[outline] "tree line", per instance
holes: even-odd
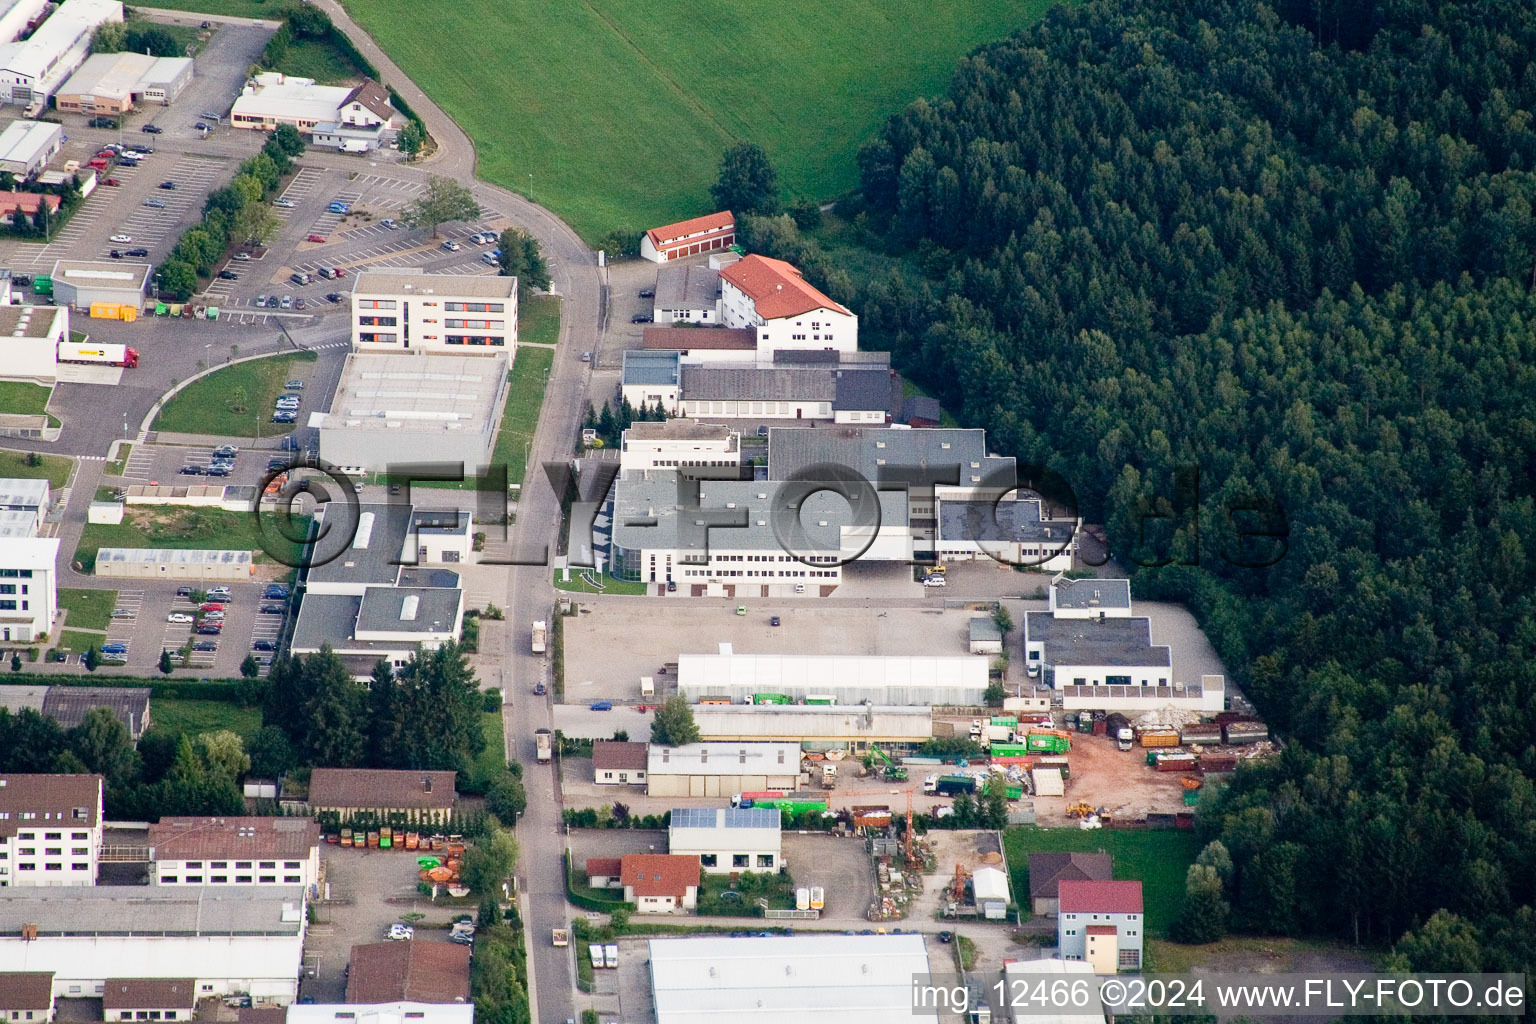
[[[1230,927],[1284,934],[1321,933],[1396,946],[1412,967],[1529,970],[1536,938],[1530,907],[1536,896],[1536,671],[1533,590],[1536,310],[1536,130],[1536,11],[1512,2],[1186,0],[1146,4],[1093,0],[1054,8],[1041,22],[962,60],[945,95],[912,103],[859,152],[860,187],[839,208],[876,271],[854,297],[867,348],[891,348],[898,364],[1004,452],[1067,479],[1088,522],[1105,522],[1116,557],[1134,564],[1137,594],[1188,603],[1236,679],[1289,744],[1282,758],[1243,770],[1198,820],[1224,851],[1191,879],[1191,895]],[[811,244],[780,220],[750,227],[764,247]]]

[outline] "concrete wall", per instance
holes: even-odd
[[[740,792],[774,790],[796,790],[799,776],[796,764],[796,773],[776,776],[749,775],[649,775],[646,781],[648,795],[680,797],[727,797]]]

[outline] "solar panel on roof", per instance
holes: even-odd
[[[725,812],[724,826],[728,828],[765,828],[778,829],[780,825],[780,811],[776,808],[752,808],[748,809],[732,809]]]

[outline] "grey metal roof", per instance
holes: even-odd
[[[451,629],[458,616],[463,599],[463,590],[433,588],[368,587],[362,598],[356,621],[356,629],[362,631],[382,631],[415,632],[429,634]],[[409,597],[416,597],[414,618],[402,618],[402,611]]]
[[[302,600],[290,647],[296,652],[316,651],[327,642],[335,648],[352,637],[362,597],[358,596],[308,593]]]
[[[1153,646],[1150,641],[1150,621],[1146,617],[1097,619],[1055,618],[1050,612],[1030,611],[1025,616],[1025,644],[1044,643],[1044,661],[1056,666],[1171,667],[1170,647]]]
[[[628,385],[675,386],[679,380],[680,355],[675,351],[625,350],[621,386]]]
[[[833,361],[822,365],[804,365],[821,361],[813,359],[767,365],[738,366],[709,364],[682,364],[681,397],[691,401],[713,400],[730,401],[814,401],[831,403],[837,410],[888,410],[891,404],[891,379],[889,371],[881,366],[841,365]]]
[[[1056,608],[1075,609],[1105,608],[1110,609],[1131,608],[1130,584],[1128,580],[1094,579],[1073,580],[1064,578],[1054,583],[1054,603]]]
[[[123,724],[133,738],[137,739],[144,731],[149,716],[151,689],[144,688],[89,686],[49,686],[43,701],[42,713],[54,719],[63,728],[68,729],[82,724],[90,711],[100,707],[108,708]]]
[[[1065,550],[1075,525],[1070,520],[1042,521],[1039,500],[939,500],[939,535],[942,540],[1024,543],[1041,542]]]
[[[818,464],[829,463],[855,469],[871,482],[877,484],[882,471],[903,467],[957,467],[958,484],[968,485],[970,476],[996,473],[1010,487],[1014,479],[1014,459],[988,456],[983,429],[892,429],[884,427],[857,427],[835,426],[810,429],[790,428],[770,429],[768,464],[770,479],[785,480]],[[997,481],[988,479],[986,483],[996,485]]]
[[[335,540],[329,531],[316,547],[319,558],[336,551],[337,542],[350,538],[336,557],[310,568],[306,577],[309,583],[350,584],[360,586],[393,584],[398,578],[401,556],[412,520],[413,510],[409,505],[385,503],[360,503],[355,515],[345,501],[331,501],[320,505],[314,530],[335,530]]]
[[[0,889],[0,936],[18,937],[24,924],[36,926],[40,937],[67,935],[174,935],[197,936],[240,935],[298,935],[303,921],[303,887],[155,886],[72,886],[68,887],[11,887]]]
[[[616,483],[612,543],[629,550],[660,549],[729,550],[783,550],[773,524],[773,510],[800,493],[800,489],[764,481],[698,480],[698,503],[689,509],[680,508],[679,474],[674,471],[654,470],[625,473]],[[833,555],[842,549],[842,527],[856,525],[855,511],[841,496],[829,491],[820,491],[804,498],[797,518],[803,533],[795,538],[792,547]],[[907,504],[905,491],[877,491],[881,523],[887,525],[907,522]],[[700,526],[700,522],[735,522],[741,525]]]
[[[663,266],[658,270],[654,301],[654,308],[664,310],[690,310],[713,309],[720,292],[720,276],[718,271],[704,266],[693,265],[689,266]]]
[[[916,418],[938,423],[942,415],[941,405],[937,399],[927,396],[915,395],[905,399],[901,407],[900,420],[904,423],[909,423]]]
[[[460,586],[460,574],[447,569],[432,567],[419,567],[403,566],[396,584],[401,587],[421,588],[419,587],[455,588]]]
[[[852,370],[844,368],[835,371],[835,392],[833,407],[835,411],[866,411],[881,410],[892,414],[900,400],[900,392],[898,380],[889,371],[877,369],[865,370]]]
[[[777,808],[754,808],[745,809],[731,808],[676,808],[671,811],[670,827],[674,829],[695,828],[746,828],[779,830],[781,826],[781,811]]]
[[[1000,641],[1004,638],[1002,631],[993,619],[985,617],[973,617],[968,622],[969,637],[971,641]]]

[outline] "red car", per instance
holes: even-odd
[[[103,183],[103,185],[116,187],[121,185],[121,183],[118,179],[112,178],[107,178]]]
[[[224,604],[217,602],[206,602],[200,606],[200,610],[207,612],[216,611],[221,612],[225,610]]]
[[[316,234],[311,234],[307,236],[307,241],[318,243],[325,243],[328,239],[324,236]]]

